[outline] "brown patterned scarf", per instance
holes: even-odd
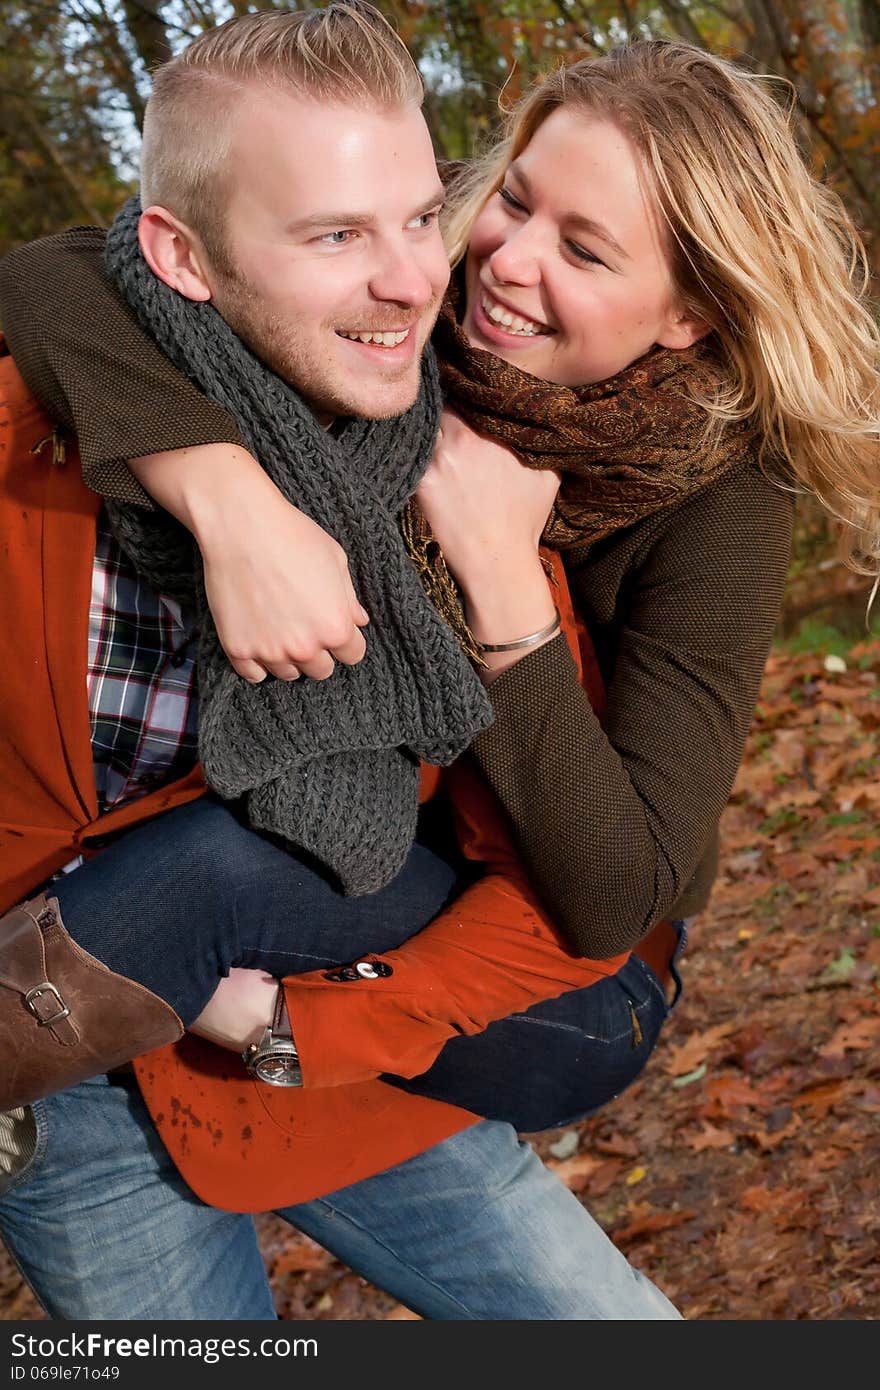
[[[574,389],[547,383],[468,343],[456,317],[456,291],[450,292],[434,332],[445,402],[478,432],[510,447],[529,467],[557,469],[562,475],[561,489],[542,538],[546,544],[559,550],[594,541],[686,498],[742,463],[749,454],[755,432],[747,425],[725,428],[721,443],[706,436],[707,414],[696,398],[712,396],[720,381],[719,368],[706,345],[684,350],[657,348],[605,382]]]

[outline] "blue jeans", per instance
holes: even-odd
[[[660,1291],[630,1265],[579,1202],[507,1125],[484,1121],[401,1165],[323,1198],[281,1210],[280,1215],[424,1318],[461,1320],[666,1319],[680,1316]],[[205,1207],[185,1186],[155,1133],[137,1089],[130,1081],[100,1076],[34,1106],[38,1135],[36,1154],[0,1200],[0,1233],[51,1318],[69,1320],[112,1319],[275,1320],[275,1312],[251,1217]]]
[[[403,870],[383,891],[364,897],[343,897],[313,863],[291,854],[239,822],[224,805],[207,796],[124,834],[85,866],[53,884],[67,929],[79,944],[120,973],[131,976],[172,1003],[187,1024],[201,1011],[222,975],[233,965],[258,966],[280,976],[346,963],[364,953],[392,950],[428,923],[464,885],[473,869],[461,861],[442,824],[425,824]],[[608,1102],[636,1078],[650,1056],[668,1011],[664,988],[649,967],[636,956],[617,975],[496,1022],[480,1035],[451,1039],[428,1072],[410,1081],[388,1075],[385,1079],[412,1092],[458,1104],[488,1118],[510,1122],[517,1131],[532,1132],[573,1122]]]

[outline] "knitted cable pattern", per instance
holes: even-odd
[[[251,352],[210,304],[187,300],[155,278],[140,253],[137,236],[140,202],[130,199],[107,236],[106,263],[124,296],[167,356],[209,396],[233,415],[244,440],[283,494],[335,538],[347,553],[354,586],[371,615],[365,658],[355,666],[340,665],[329,681],[267,679],[255,686],[237,676],[223,652],[207,602],[200,553],[188,532],[167,514],[118,503],[110,514],[120,542],[140,571],[160,590],[195,608],[199,625],[200,756],[208,783],[225,799],[242,797],[251,824],[315,855],[352,895],[376,891],[399,872],[414,839],[418,801],[419,760],[448,766],[493,719],[488,698],[453,634],[429,601],[403,544],[397,517],[429,462],[439,418],[440,394],[434,351],[425,353],[419,399],[401,418],[374,421],[351,419],[335,433],[324,430],[298,395]]]

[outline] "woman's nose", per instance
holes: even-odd
[[[535,235],[527,228],[519,228],[506,237],[502,244],[498,246],[489,258],[489,268],[497,283],[519,284],[533,286],[540,282],[541,277],[539,247]]]

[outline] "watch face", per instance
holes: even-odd
[[[262,1058],[257,1062],[254,1071],[258,1079],[266,1083],[278,1086],[300,1086],[302,1082],[302,1075],[298,1060],[295,1056],[284,1054],[274,1054]]]

